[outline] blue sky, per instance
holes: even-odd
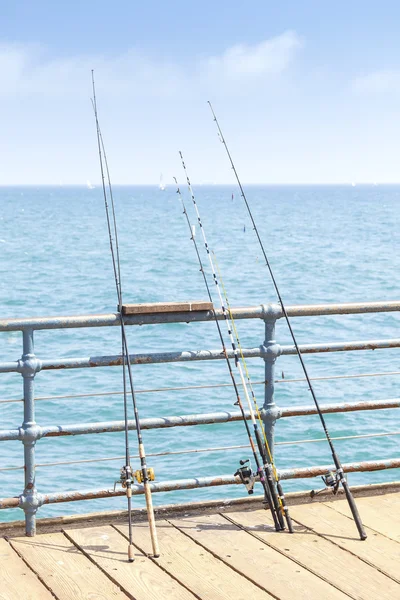
[[[400,43],[398,33],[400,5],[393,1],[280,1],[158,1],[142,3],[93,1],[56,3],[42,0],[11,3],[1,0],[0,37],[0,184],[81,183],[99,181],[94,123],[90,102],[90,69],[94,68],[97,82],[99,114],[114,183],[157,183],[161,172],[167,182],[181,172],[177,150],[182,150],[194,182],[232,182],[232,175],[205,101],[212,101],[241,176],[246,183],[278,183],[399,182],[400,110]]]

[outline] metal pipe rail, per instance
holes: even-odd
[[[43,437],[53,437],[122,431],[124,427],[123,421],[40,426],[35,422],[35,406],[34,383],[36,374],[44,370],[116,366],[121,364],[121,356],[100,356],[42,360],[34,354],[34,331],[39,330],[119,326],[119,314],[110,314],[44,317],[0,320],[0,332],[21,331],[23,336],[23,354],[18,361],[0,362],[0,373],[18,372],[23,376],[24,420],[20,428],[0,431],[0,441],[17,440],[23,442],[24,456],[25,488],[20,497],[0,500],[0,508],[20,507],[25,511],[26,535],[35,535],[37,509],[44,504],[122,495],[124,491],[113,492],[109,490],[58,492],[51,494],[38,493],[35,482],[35,444]],[[275,362],[279,356],[296,354],[294,346],[280,346],[275,339],[275,323],[283,316],[280,304],[264,304],[257,306],[232,309],[234,319],[261,319],[265,326],[265,341],[259,347],[244,349],[244,356],[252,358],[261,358],[265,365],[263,418],[270,447],[274,448],[274,427],[277,419],[292,416],[300,416],[316,414],[315,406],[278,408],[274,402],[275,372]],[[400,311],[400,301],[382,302],[287,306],[289,317],[356,314]],[[239,421],[241,413],[224,411],[215,413],[150,418],[141,420],[143,429],[152,429]],[[205,360],[221,360],[223,356],[220,350],[183,351],[135,354],[130,357],[131,364],[147,364]],[[303,354],[391,348],[400,347],[400,339],[309,344],[299,346]],[[192,313],[137,315],[124,317],[124,323],[130,326],[152,324],[206,322],[215,319],[211,311]],[[239,483],[233,476],[223,476],[215,478],[201,478],[161,482],[152,485],[154,491],[165,491]],[[385,400],[335,404],[326,404],[321,411],[327,413],[396,408],[400,407],[400,398]],[[400,467],[400,458],[386,461],[363,462],[345,465],[345,471],[355,471],[377,470]],[[333,466],[318,466],[305,469],[285,469],[280,472],[281,479],[308,477],[323,474]],[[139,494],[143,492],[141,485],[133,487],[133,493]],[[223,319],[222,311],[216,310],[217,319]],[[134,421],[129,421],[129,429],[135,429]]]
[[[218,412],[188,415],[145,418],[140,420],[140,426],[142,430],[160,429],[241,421],[242,417],[240,412],[222,411]],[[124,431],[125,427],[124,421],[100,422],[58,425],[50,425],[37,428],[37,439],[48,437],[57,437],[118,432]],[[321,412],[325,414],[334,413],[370,410],[400,408],[400,398],[379,401],[365,401],[350,403],[326,404],[321,405]],[[317,411],[315,405],[280,408],[276,418],[316,415]],[[10,430],[0,430],[0,441],[23,440],[26,434],[24,428]],[[136,425],[134,420],[128,420],[128,430],[136,430]],[[250,420],[250,415],[246,412],[246,419]]]
[[[151,353],[131,354],[129,358],[132,365],[152,364],[214,360],[225,360],[221,350],[203,350],[189,351],[182,351]],[[302,354],[308,354],[349,351],[385,349],[400,347],[400,338],[396,339],[374,340],[299,345]],[[122,355],[113,355],[111,356],[101,356],[69,358],[54,360],[36,360],[36,372],[47,370],[122,366]],[[296,351],[294,346],[282,346],[275,344],[273,348],[262,345],[258,348],[242,349],[243,356],[247,358],[265,358],[268,353],[274,352],[276,356],[295,355]],[[20,360],[13,362],[0,362],[0,373],[13,372],[22,373],[25,366]],[[233,350],[226,350],[229,358],[234,359]]]
[[[19,319],[0,319],[0,332],[13,331],[97,327],[118,326],[120,322],[118,313],[110,313],[106,314],[23,318]],[[285,307],[289,317],[302,317],[332,315],[359,314],[383,312],[393,312],[400,311],[400,301],[389,301],[385,302],[373,302],[341,303],[310,305],[295,305]],[[204,312],[166,313],[160,314],[124,316],[125,325],[138,325],[167,323],[211,321],[215,318],[211,311]],[[284,316],[280,306],[276,302],[253,307],[232,308],[232,313],[235,320],[257,318],[264,320],[270,319],[274,321]],[[221,309],[214,309],[218,319],[223,320]]]
[[[150,484],[153,493],[229,485],[242,485],[240,478],[230,475],[221,475],[216,477],[201,477],[160,482]],[[86,490],[50,493],[51,494],[37,494],[39,506],[57,503],[123,496],[127,493],[122,489],[113,490],[109,489],[98,489],[94,490]],[[278,470],[278,478],[283,480],[318,477],[336,469],[334,465],[320,465],[311,467]],[[342,465],[345,473],[356,472],[378,471],[400,467],[400,458],[365,462],[346,463]],[[0,509],[14,508],[20,506],[23,501],[19,498],[0,498]],[[144,486],[140,484],[132,484],[132,495],[144,495]]]

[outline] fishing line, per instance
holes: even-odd
[[[92,103],[95,117],[100,167],[105,208],[114,275],[118,300],[118,311],[120,319],[121,331],[124,401],[124,411],[126,463],[122,468],[120,481],[126,490],[128,506],[128,523],[129,535],[128,558],[130,562],[134,562],[134,548],[132,542],[132,510],[131,505],[133,473],[130,462],[129,443],[126,371],[127,367],[135,420],[141,467],[141,476],[138,470],[135,475],[139,482],[143,483],[146,501],[146,505],[151,538],[154,557],[159,557],[159,551],[151,492],[149,483],[151,475],[147,466],[144,446],[141,431],[138,411],[135,394],[129,354],[128,344],[122,312],[122,288],[118,238],[115,212],[111,181],[103,140],[99,124],[95,89],[94,74],[92,69],[92,80],[93,98]],[[111,216],[109,206],[104,171],[104,165],[106,168],[108,189],[111,203]],[[115,239],[113,240],[113,230]]]
[[[221,129],[210,101],[208,101],[217,129],[220,140],[224,146],[239,187],[241,195],[244,201],[255,232],[278,299],[291,336],[298,356],[311,394],[314,402],[327,440],[330,447],[336,470],[336,477],[338,481],[343,486],[348,503],[359,533],[360,539],[364,540],[367,536],[351,491],[344,474],[343,468],[336,452],[325,421],[324,417],[322,413],[300,350],[293,330],[275,278],[251,210],[243,188]]]

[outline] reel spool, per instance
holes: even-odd
[[[334,473],[330,471],[326,474],[327,475],[321,477],[326,486],[327,489],[330,488],[335,496],[339,488],[340,480],[338,473]]]
[[[310,494],[312,499],[316,495],[326,490],[331,489],[332,493],[336,495],[338,491],[340,483],[340,477],[337,472],[333,473],[332,471],[328,471],[325,476],[320,476],[326,486],[319,491],[312,490]]]
[[[133,478],[139,483],[143,483],[143,474],[141,469],[137,470],[133,473]],[[148,479],[149,481],[153,481],[155,480],[155,476],[154,469],[152,468],[147,468]]]
[[[131,467],[127,465],[124,465],[120,470],[120,478],[119,480],[114,482],[114,492],[115,490],[117,485],[120,484],[125,489],[127,488],[128,482],[132,484],[132,479],[133,477]]]
[[[255,476],[251,469],[250,460],[248,459],[246,460],[240,460],[240,465],[242,465],[238,469],[234,474],[234,476],[239,476],[240,480],[245,486],[249,494],[253,494],[254,490],[255,480]],[[247,467],[246,463],[249,463]]]

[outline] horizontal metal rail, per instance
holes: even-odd
[[[202,477],[168,481],[157,483],[150,483],[153,493],[218,486],[243,484],[239,478],[231,475],[221,475],[216,477]],[[108,489],[70,491],[45,494],[37,494],[39,505],[85,500],[125,496],[127,492],[123,489],[114,490]],[[346,473],[355,472],[378,471],[400,467],[400,458],[383,460],[358,462],[343,464],[343,468]],[[284,469],[277,472],[280,480],[311,478],[324,475],[329,471],[335,470],[335,465],[321,465],[305,468]],[[20,502],[19,498],[1,498],[0,503],[0,509],[17,508]],[[137,495],[144,494],[144,486],[135,483],[132,487],[132,494]]]
[[[0,331],[14,331],[95,327],[119,326],[119,316],[116,312],[106,314],[66,316],[36,317],[19,319],[0,319]],[[400,311],[400,301],[381,302],[338,303],[311,305],[295,305],[285,307],[289,317],[298,317],[371,313]],[[126,325],[136,325],[170,323],[211,321],[215,318],[211,311],[197,312],[172,313],[127,316],[123,318]],[[271,303],[257,306],[231,309],[234,319],[248,319],[255,318],[276,320],[283,316],[280,304]],[[223,320],[222,310],[215,309],[216,317]]]
[[[212,360],[225,360],[225,356],[221,350],[198,350],[196,351],[182,351],[153,353],[131,354],[129,358],[132,365],[199,361]],[[394,339],[372,340],[298,345],[302,354],[307,354],[365,350],[387,349],[400,347],[400,338]],[[38,360],[37,372],[47,370],[105,367],[122,365],[122,355],[112,355],[110,356],[102,356],[67,358],[55,360]],[[242,349],[243,356],[247,358],[265,358],[268,354],[268,349],[263,346],[251,349]],[[0,373],[13,372],[21,372],[22,368],[20,361],[0,363]],[[294,355],[298,353],[294,346],[282,346],[276,345],[276,351],[278,355]],[[234,359],[234,350],[226,350],[229,358]]]
[[[140,419],[141,429],[159,429],[183,426],[201,425],[219,423],[241,421],[242,417],[240,412],[221,411],[217,412],[189,415],[148,418]],[[58,425],[52,425],[37,427],[38,431],[37,435],[38,439],[44,437],[55,437],[117,432],[123,431],[125,426],[123,421],[100,422]],[[366,401],[350,403],[326,404],[321,405],[321,413],[331,413],[400,408],[400,398],[379,401]],[[279,409],[279,418],[299,416],[308,416],[318,414],[314,405],[308,406],[288,407]],[[24,428],[0,431],[0,441],[13,440],[23,440],[26,434]],[[136,426],[134,420],[128,420],[129,430],[135,430]],[[250,415],[246,412],[246,419],[250,419]]]

